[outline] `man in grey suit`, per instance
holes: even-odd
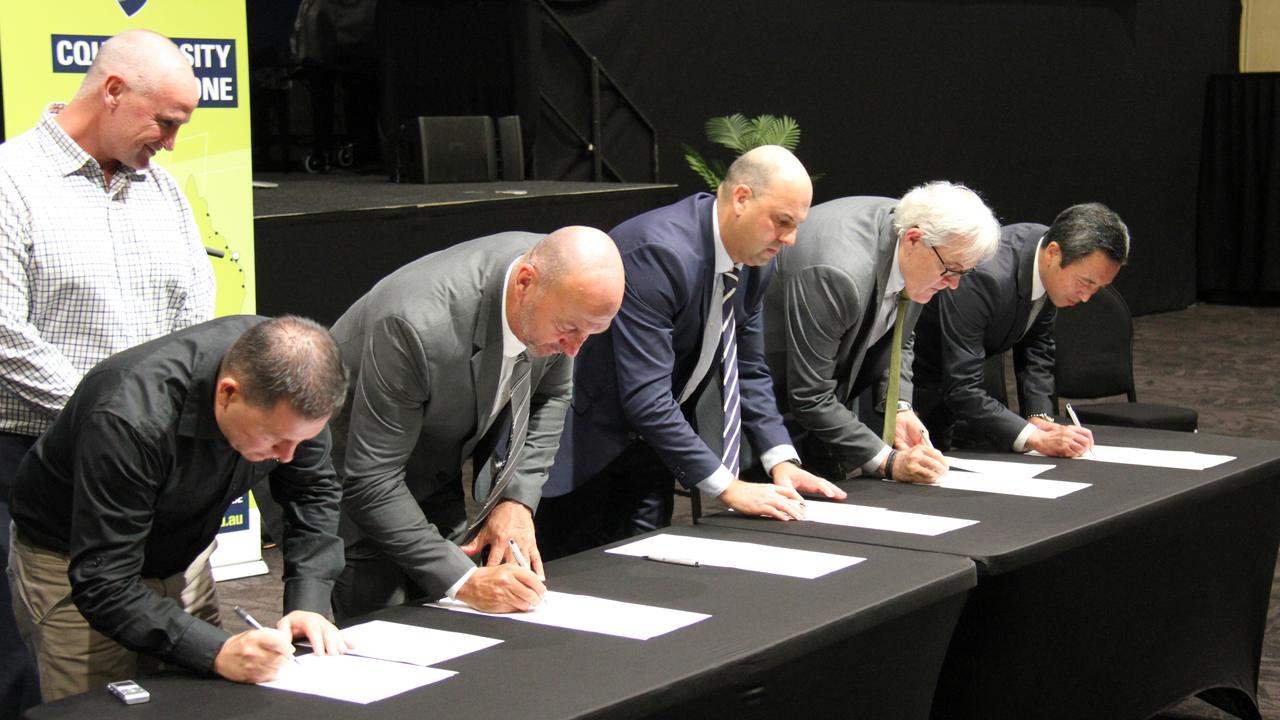
[[[590,334],[605,331],[620,306],[624,287],[623,268],[615,245],[601,230],[570,226],[545,236],[513,231],[470,241],[414,261],[381,281],[339,319],[332,330],[352,373],[351,398],[334,424],[336,464],[344,481],[342,534],[346,543],[346,568],[334,587],[334,614],[345,618],[416,598],[450,597],[491,613],[529,609],[537,604],[545,590],[532,519],[549,466],[555,455],[571,393],[572,357]],[[474,494],[484,508],[468,533],[461,465],[473,456]],[[531,569],[509,563],[508,540],[514,540]],[[510,431],[507,454],[485,452]],[[469,557],[488,548],[487,564],[479,569]]]
[[[944,457],[928,443],[924,427],[911,410],[911,331],[922,306],[940,290],[957,287],[961,278],[992,253],[999,238],[999,225],[982,200],[968,188],[947,182],[932,182],[913,189],[899,200],[879,197],[849,197],[813,207],[795,245],[780,253],[776,279],[765,298],[765,351],[792,434],[806,463],[820,474],[839,480],[860,474],[910,482],[933,483],[947,468]],[[883,412],[891,373],[900,375],[900,391],[892,445],[887,444],[858,416],[857,400],[869,388],[878,411]],[[900,336],[900,367],[891,366],[895,334]]]
[[[1093,446],[1092,436],[1087,428],[1058,424],[1052,419],[1055,347],[1053,329],[1057,308],[1087,301],[1112,282],[1129,255],[1129,231],[1118,215],[1100,203],[1085,203],[1062,210],[1049,228],[1037,223],[1022,223],[1003,227],[1000,247],[992,260],[980,266],[963,287],[939,297],[926,307],[917,326],[914,369],[917,411],[943,450],[955,445],[980,445],[1018,452],[1033,450],[1048,456],[1077,457]],[[1021,417],[984,391],[983,367],[987,357],[1013,350]]]

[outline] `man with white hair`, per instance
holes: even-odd
[[[929,442],[923,425],[911,409],[912,329],[923,305],[941,290],[957,288],[961,278],[994,252],[999,238],[999,225],[979,195],[961,185],[940,181],[915,187],[899,200],[880,197],[848,197],[813,207],[795,245],[779,254],[777,278],[765,298],[765,355],[772,369],[778,397],[807,466],[819,474],[837,480],[862,474],[906,482],[932,483],[948,469],[944,458]],[[878,436],[858,414],[857,399],[871,388],[876,412],[885,414],[886,433]]]
[[[0,146],[0,527],[0,562],[7,558],[8,496],[18,462],[67,402],[83,374],[101,360],[123,349],[212,318],[214,299],[214,277],[188,203],[170,175],[149,163],[160,149],[172,149],[178,129],[191,118],[200,94],[188,60],[169,39],[148,31],[132,29],[104,43],[71,102],[50,104],[34,128]],[[5,603],[0,614],[0,718],[17,717],[23,707],[35,701],[29,663],[12,639],[12,611]],[[0,586],[0,598],[8,598],[8,591]]]

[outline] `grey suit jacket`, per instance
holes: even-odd
[[[489,428],[509,421],[505,412],[491,422],[502,362],[502,293],[507,267],[543,236],[513,231],[474,240],[416,260],[383,279],[338,320],[332,329],[353,377],[347,404],[334,423],[336,465],[344,481],[343,536],[349,544],[366,537],[397,562],[414,582],[427,591],[441,594],[475,564],[452,542],[444,538],[421,508],[436,493],[457,492],[463,463]],[[546,472],[555,454],[571,392],[572,360],[558,355],[532,359],[530,423],[518,467],[504,496],[536,509]]]
[[[815,205],[800,228],[795,246],[784,249],[778,258],[776,277],[766,296],[765,339],[766,357],[773,372],[780,402],[798,428],[797,445],[812,447],[810,440],[819,442],[845,473],[872,459],[885,446],[878,434],[858,419],[852,403],[870,386],[877,408],[882,407],[887,389],[892,331],[873,342],[870,337],[892,268],[897,240],[891,221],[897,200],[877,197],[849,197]],[[904,322],[900,398],[909,401],[912,396],[912,330],[922,306],[910,302]]]
[[[926,308],[917,327],[914,370],[922,415],[937,417],[943,433],[955,422],[957,437],[981,439],[1007,451],[1028,423],[983,390],[983,364],[987,357],[1013,349],[1020,410],[1025,415],[1053,412],[1055,344],[1053,330],[1057,312],[1048,297],[1029,329],[1037,244],[1048,229],[1042,224],[1022,223],[1003,227],[998,252],[950,292],[940,293]],[[945,404],[940,416],[935,406],[938,402]]]

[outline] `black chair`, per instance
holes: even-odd
[[[1082,424],[1100,424],[1195,432],[1198,424],[1198,413],[1193,409],[1162,404],[1138,402],[1133,373],[1133,328],[1130,310],[1120,293],[1108,285],[1088,302],[1059,310],[1055,327],[1056,351],[1054,409],[1058,414],[1058,398],[1091,399],[1125,395],[1127,401],[1095,403],[1073,405]]]

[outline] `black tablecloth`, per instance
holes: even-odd
[[[938,671],[956,620],[976,577],[972,562],[963,558],[870,546],[765,535],[723,528],[670,528],[673,532],[866,557],[863,563],[812,581],[722,568],[674,566],[594,550],[547,564],[551,589],[712,614],[712,618],[645,642],[428,608],[394,607],[363,619],[381,619],[504,639],[501,645],[439,665],[460,674],[441,682],[367,706],[183,675],[148,678],[141,683],[153,694],[149,705],[125,707],[101,691],[38,707],[27,715],[34,720],[65,718],[264,718],[272,720],[411,717],[524,718],[781,717],[788,713],[875,718],[927,717]]]
[[[1267,604],[1280,534],[1280,444],[1256,440],[1129,429],[1095,427],[1098,443],[1233,455],[1238,459],[1203,472],[1030,457],[1024,461],[1056,464],[1041,477],[1094,484],[1056,501],[864,480],[842,482],[851,503],[978,520],[978,524],[933,537],[811,523],[781,523],[723,513],[702,519],[707,524],[964,555],[979,563],[979,583],[963,613],[945,663],[935,701],[934,717],[1143,718],[1184,697],[1209,689],[1202,696],[1245,717],[1257,717],[1255,694]],[[1020,460],[1015,454],[958,454],[989,459]]]

